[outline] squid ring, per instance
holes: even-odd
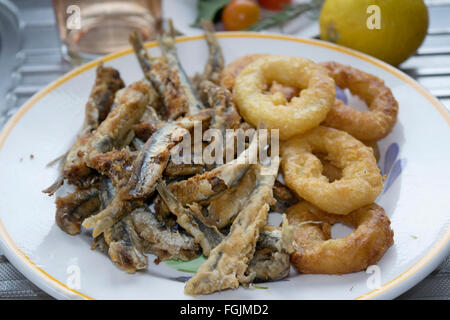
[[[271,56],[268,54],[253,54],[240,57],[234,60],[225,67],[221,73],[220,80],[220,85],[225,88],[232,92],[236,78],[239,74],[246,66],[260,58]],[[273,81],[268,91],[272,93],[280,92],[283,93],[288,101],[298,94],[300,90],[296,88],[280,84],[275,81]]]
[[[382,80],[375,76],[354,68],[334,62],[326,62],[321,64],[329,71],[329,75],[335,80],[337,86],[343,89],[349,89],[351,93],[358,96],[368,104],[369,111],[361,112],[352,108],[337,98],[334,104],[327,116],[324,124],[328,126],[348,132],[356,138],[363,141],[370,140],[378,140],[385,137],[392,129],[396,121],[398,112],[398,104],[391,91]]]
[[[284,140],[318,126],[325,118],[335,99],[335,83],[328,75],[324,68],[305,58],[280,56],[269,56],[260,58],[250,64],[237,76],[233,90],[234,99],[243,118],[249,123],[255,126],[261,121],[270,129],[279,129],[280,139]],[[268,94],[263,91],[274,81],[281,84],[301,89],[300,95],[293,97],[289,102],[281,91],[273,94]]]
[[[342,274],[356,272],[364,270],[369,266],[377,263],[393,243],[393,232],[390,226],[390,221],[383,208],[373,203],[358,209],[345,216],[327,214],[305,201],[288,208],[286,213],[290,225],[294,227],[294,246],[296,250],[290,257],[292,265],[301,273],[322,274]],[[331,239],[331,225],[339,222],[355,228],[354,232],[343,238]]]
[[[220,85],[230,91],[232,91],[236,78],[240,73],[246,66],[260,58],[270,56],[267,54],[253,54],[237,58],[230,63],[222,70],[220,78]]]
[[[346,132],[326,127],[320,126],[304,134],[293,138],[281,144],[282,169],[286,184],[302,198],[310,202],[328,213],[345,215],[356,209],[373,202],[383,189],[382,177],[371,148],[366,146]],[[321,161],[314,153],[326,154],[326,159],[342,170],[342,177],[330,183],[327,177],[322,174],[323,168]]]

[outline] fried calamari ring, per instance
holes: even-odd
[[[335,83],[328,75],[324,68],[305,58],[281,56],[269,56],[260,58],[245,67],[236,79],[233,91],[234,99],[242,116],[248,122],[255,126],[261,121],[270,129],[279,129],[280,139],[284,140],[318,126],[325,118],[335,98]],[[300,95],[287,101],[285,95],[280,92],[269,94],[264,93],[265,88],[274,81],[286,85],[300,89]]]
[[[374,156],[377,162],[379,161],[381,155],[380,152],[378,145],[376,141],[362,141],[364,144],[372,149]]]
[[[374,156],[372,150],[346,132],[326,127],[320,126],[304,134],[292,138],[281,145],[282,168],[286,185],[295,191],[299,196],[315,205],[326,212],[345,215],[356,209],[373,202],[383,189],[382,178]],[[323,153],[332,164],[342,169],[342,178],[331,182],[322,174],[323,168],[321,161],[313,153]]]
[[[260,58],[269,56],[269,54],[253,54],[237,58],[227,65],[222,71],[220,77],[220,85],[230,91],[233,89],[236,78],[246,66]]]
[[[294,232],[294,244],[296,251],[290,255],[291,261],[294,267],[301,273],[328,274],[342,274],[356,272],[364,270],[369,266],[377,263],[393,243],[393,232],[390,227],[390,221],[382,207],[375,204],[371,204],[358,209],[345,216],[327,214],[305,201],[288,208],[286,213],[290,225],[295,227]],[[354,232],[343,238],[331,239],[331,225],[340,222],[355,228]],[[315,220],[321,223],[307,223]]]
[[[337,98],[327,117],[325,121],[325,125],[348,132],[359,140],[378,140],[386,136],[392,129],[396,121],[398,112],[398,104],[391,91],[382,80],[375,76],[354,68],[334,62],[326,62],[321,64],[329,71],[329,75],[335,80],[337,86],[343,89],[349,89],[351,93],[358,96],[368,104],[369,111],[361,112],[350,107]]]
[[[233,88],[236,78],[240,73],[246,66],[260,58],[271,56],[268,54],[252,54],[254,55],[249,55],[238,58],[233,61],[224,68],[221,74],[220,83],[222,87],[224,87],[230,91],[233,91]],[[289,102],[293,97],[298,95],[300,90],[296,88],[284,85],[283,85],[275,81],[270,84],[270,88],[267,88],[266,91],[273,94],[277,92],[283,93],[286,98]]]

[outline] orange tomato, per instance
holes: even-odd
[[[283,9],[283,5],[287,5],[292,3],[292,0],[258,0],[259,4],[265,9],[270,10],[279,11]]]
[[[260,17],[260,10],[258,5],[255,1],[249,0],[233,0],[225,7],[222,13],[222,21],[226,30],[231,31],[235,31],[247,29],[258,21]]]

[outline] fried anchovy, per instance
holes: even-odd
[[[138,207],[130,215],[136,230],[141,238],[145,240],[145,252],[154,254],[158,257],[158,261],[161,261],[169,259],[179,259],[187,261],[197,257],[200,253],[200,247],[196,244],[191,236],[180,232],[174,228],[171,228],[160,222],[150,210],[144,207]]]
[[[102,176],[100,180],[99,194],[100,204],[100,210],[105,209],[114,198],[116,191],[113,184],[112,180],[106,176]],[[91,250],[94,250],[98,246],[102,252],[107,253],[109,248],[109,246],[106,242],[103,234],[99,235],[100,236],[95,237],[91,245]]]
[[[143,44],[142,38],[139,32],[135,31],[129,35],[129,41],[132,46],[138,61],[145,76],[152,84],[159,93],[163,92],[163,85],[159,75],[152,70],[152,62],[156,62],[156,60],[151,58]]]
[[[106,208],[109,204],[114,199],[116,192],[113,182],[113,180],[105,176],[104,175],[100,181],[100,192],[99,196],[101,203],[101,207],[102,209]]]
[[[149,90],[148,85],[144,82],[140,81],[135,83],[128,87],[117,92],[115,100],[116,108],[108,114],[107,118],[90,134],[79,139],[73,148],[69,152],[64,167],[64,176],[72,183],[76,185],[82,184],[86,177],[93,172],[89,169],[92,165],[90,162],[92,158],[99,154],[110,151],[114,148],[120,149],[124,143],[129,142],[131,128],[141,118],[148,103],[149,97]]]
[[[261,229],[266,223],[269,206],[274,202],[272,190],[276,175],[278,171],[279,161],[272,161],[270,169],[271,175],[267,174],[268,172],[262,165],[256,164],[258,168],[256,182],[256,187],[253,191],[246,205],[239,213],[232,225],[229,233],[225,239],[216,247],[211,252],[208,258],[201,266],[194,277],[189,280],[185,287],[185,293],[189,295],[195,295],[213,293],[213,292],[230,288],[237,288],[240,284],[246,284],[252,281],[256,275],[253,273],[244,275],[254,254],[256,245],[259,235]]]
[[[215,197],[209,202],[207,207],[204,211],[205,217],[208,222],[216,226],[220,229],[225,227],[232,222],[234,218],[241,209],[248,199],[255,184],[255,174],[254,170],[249,170],[239,182],[236,187],[227,190]],[[290,206],[298,202],[297,196],[289,189],[276,180],[273,189],[273,194],[277,204],[272,205],[270,210],[282,213]]]
[[[128,146],[120,150],[115,150],[97,155],[91,159],[91,164],[92,168],[96,169],[101,174],[110,178],[114,187],[119,188],[127,184],[131,174],[133,167],[134,162],[137,156],[138,152],[129,150]]]
[[[162,36],[158,39],[163,55],[166,59],[170,67],[177,73],[188,104],[188,114],[195,114],[206,107],[203,104],[200,100],[196,91],[188,76],[186,74],[182,66],[178,56],[175,44],[175,31],[172,23],[169,19],[170,30],[164,32]]]
[[[94,227],[93,233],[94,237],[100,235],[106,228],[110,227],[124,215],[129,213],[133,209],[140,205],[141,200],[151,195],[155,189],[156,183],[161,177],[169,159],[170,154],[170,150],[175,144],[179,142],[188,131],[186,128],[192,127],[194,124],[193,118],[190,118],[176,122],[168,123],[154,134],[145,144],[139,152],[133,166],[127,185],[120,189],[114,199],[107,208],[95,215],[84,221],[83,226],[87,228]]]
[[[210,21],[202,20],[201,24],[205,32],[205,36],[209,51],[209,55],[204,71],[203,75],[203,79],[211,81],[216,84],[219,84],[220,80],[220,75],[224,67],[224,59],[221,48],[215,36],[214,24]]]
[[[155,133],[151,137],[145,144],[140,151],[134,163],[133,170],[127,185],[129,198],[144,198],[150,196],[155,189],[157,180],[161,177],[167,165],[170,155],[170,149],[182,140],[184,136],[188,134],[188,130],[192,128],[196,121],[202,121],[210,117],[210,113],[205,110],[196,115],[186,117],[176,122],[169,122]]]
[[[245,174],[235,187],[226,190],[211,200],[203,212],[205,216],[206,221],[212,225],[214,225],[218,228],[221,229],[229,225],[244,206],[248,200],[255,186],[256,173],[255,172],[255,167],[251,167]]]
[[[286,217],[284,215],[283,220],[282,228],[277,228],[270,226],[265,226],[261,232],[257,243],[255,253],[247,269],[246,274],[255,274],[254,282],[270,281],[283,279],[289,275],[290,267],[290,255],[293,251],[293,227],[289,225]]]
[[[273,190],[274,198],[276,199],[276,203],[271,207],[271,210],[276,212],[283,213],[291,206],[295,204],[299,201],[299,199],[295,193],[290,189],[279,181],[275,181],[274,187]]]
[[[193,175],[202,173],[204,170],[204,165],[202,164],[186,164],[182,163],[180,164],[176,164],[172,162],[169,162],[163,174],[169,178],[173,178],[185,176],[191,176]]]
[[[144,254],[145,241],[141,239],[135,229],[135,227],[129,217],[125,217],[107,230],[102,234],[94,239],[91,249],[93,249],[98,245],[102,251],[106,252],[117,266],[129,273],[133,273],[141,269],[146,269],[148,265],[147,258]],[[106,208],[114,198],[116,192],[112,180],[105,176],[103,176],[100,183],[100,199],[102,208]]]
[[[226,129],[239,129],[242,120],[231,98],[230,92],[226,89],[217,85],[210,81],[206,80],[200,83],[200,91],[201,95],[205,96],[204,100],[207,100],[208,104],[214,111],[211,121],[210,128],[215,129],[220,131],[222,137],[222,141],[224,160],[226,161],[227,155],[232,155],[234,158],[235,152],[235,136],[226,134]]]
[[[144,245],[141,239],[135,230],[131,217],[128,216],[118,222],[106,232],[104,234],[105,242],[109,245],[108,254],[113,262],[121,269],[129,273],[134,273],[138,270],[147,269],[148,265],[148,260],[144,253]]]
[[[170,67],[165,58],[157,57],[150,57],[142,42],[142,39],[139,33],[135,32],[130,35],[129,41],[132,45],[139,63],[147,80],[151,82],[152,85],[158,93],[162,107],[157,110],[163,117],[164,120],[174,120],[186,113],[188,110],[188,104],[181,84],[179,75],[176,70]]]
[[[203,253],[205,256],[209,256],[211,250],[217,246],[222,241],[224,237],[216,227],[208,224],[204,218],[198,205],[192,205],[185,207],[178,201],[168,189],[164,182],[158,184],[157,189],[161,197],[169,209],[177,218],[177,223],[182,227],[190,234],[191,234],[197,243],[202,247]]]
[[[243,176],[247,171],[251,164],[256,162],[258,143],[256,134],[246,151],[241,153],[238,158],[228,163],[222,165],[212,170],[185,180],[171,184],[168,188],[183,205],[206,200],[219,193],[235,185]]]
[[[62,230],[69,234],[74,235],[80,233],[81,229],[81,224],[85,218],[97,212],[100,208],[99,190],[97,184],[88,189],[84,189],[78,190],[63,197],[57,197],[55,202],[57,209],[55,219],[57,224],[60,228]]]
[[[213,83],[213,82],[207,80],[200,82],[200,93],[210,107],[214,109],[214,114],[213,114],[210,127],[215,129],[219,129],[225,137],[225,129],[238,129],[242,120],[232,100],[230,92],[226,89]]]
[[[190,204],[196,202],[202,202],[207,201],[213,197],[237,184],[247,171],[251,163],[256,163],[257,152],[258,148],[258,140],[255,134],[248,148],[243,152],[234,160],[228,163],[222,165],[212,170],[194,176],[188,179],[169,184],[169,189],[180,202],[184,205]],[[164,204],[158,199],[156,200],[158,216],[162,219],[170,212]]]
[[[91,92],[85,108],[85,118],[81,134],[85,134],[97,128],[100,123],[106,118],[110,111],[114,101],[115,93],[124,87],[124,83],[121,78],[119,71],[110,67],[104,67],[102,62],[100,62],[96,71],[96,78],[94,86]]]
[[[97,128],[100,123],[104,120],[109,113],[114,100],[114,96],[118,90],[124,87],[124,84],[119,73],[116,69],[109,67],[104,67],[102,62],[100,62],[96,70],[96,78],[95,83],[92,89],[87,103],[85,107],[85,117],[84,122],[79,134],[79,139],[88,134],[93,130]],[[60,172],[55,182],[49,187],[42,192],[52,195],[57,191],[64,181],[64,168],[67,157],[71,150],[69,150],[61,159],[59,162],[58,171]]]
[[[129,193],[132,198],[142,198],[151,195],[155,188],[157,180],[162,176],[163,172],[167,165],[170,155],[170,149],[184,137],[188,132],[187,130],[174,123],[169,123],[158,131],[149,139],[141,150],[134,164],[134,168],[128,183]]]

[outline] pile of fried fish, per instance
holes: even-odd
[[[189,79],[181,65],[175,44],[175,32],[172,25],[157,39],[163,56],[150,56],[137,32],[130,35],[130,41],[144,75],[143,79],[126,86],[117,70],[100,63],[96,70],[96,79],[85,108],[85,120],[75,143],[60,160],[60,173],[55,183],[43,192],[53,195],[65,182],[74,186],[74,191],[56,198],[56,223],[65,232],[71,235],[80,234],[82,227],[92,230],[92,249],[98,248],[107,254],[118,267],[130,273],[148,268],[148,253],[156,256],[155,263],[169,259],[191,260],[202,254],[207,258],[194,276],[186,282],[185,293],[191,295],[206,294],[263,281],[278,280],[288,276],[290,268],[289,255],[292,251],[292,229],[284,218],[281,227],[267,226],[268,212],[281,212],[299,200],[288,188],[276,180],[279,162],[274,160],[269,164],[272,174],[268,174],[264,165],[251,161],[259,147],[255,137],[246,141],[246,151],[235,155],[234,160],[217,165],[174,163],[170,152],[200,121],[202,130],[213,128],[223,133],[228,129],[246,129],[252,127],[243,121],[233,103],[230,92],[219,85],[220,74],[224,66],[224,58],[211,24],[203,23],[209,56],[203,73]]]

